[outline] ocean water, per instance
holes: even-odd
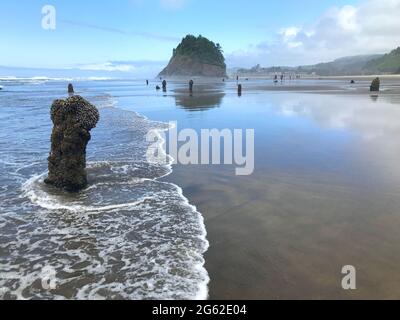
[[[140,82],[94,81],[77,83],[79,93],[99,108],[101,120],[97,128],[92,131],[92,139],[88,147],[88,167],[89,185],[87,189],[78,194],[65,194],[45,185],[43,181],[46,175],[50,136],[52,126],[49,115],[50,106],[54,99],[66,97],[66,81],[36,78],[32,79],[3,79],[0,83],[4,87],[0,95],[0,299],[207,299],[209,278],[204,266],[204,253],[209,249],[202,215],[184,196],[179,186],[162,180],[172,172],[172,165],[163,163],[149,163],[145,157],[148,146],[145,137],[150,130],[161,132],[169,129],[168,124],[149,120],[133,111],[118,109],[118,99],[127,91],[140,96],[145,89]],[[43,283],[55,284],[50,291]]]

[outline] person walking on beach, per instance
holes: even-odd
[[[190,93],[193,93],[193,90],[194,82],[195,81],[191,80],[189,82],[189,89]]]

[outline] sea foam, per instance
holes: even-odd
[[[33,175],[23,183],[18,197],[9,200],[7,213],[0,215],[0,226],[3,238],[0,245],[3,253],[0,283],[0,298],[34,299],[38,298],[55,299],[207,299],[209,278],[204,266],[204,254],[208,248],[203,217],[184,195],[180,186],[161,180],[172,172],[172,159],[167,163],[149,163],[145,156],[148,145],[145,138],[149,130],[164,131],[169,129],[166,124],[151,121],[134,113],[105,107],[101,112],[102,122],[94,133],[89,148],[88,175],[90,184],[87,189],[78,194],[67,195],[44,184],[45,173]],[[42,289],[43,269],[51,267],[55,272],[56,288],[51,290]],[[43,167],[25,165],[31,172]],[[13,213],[22,209],[22,214]]]

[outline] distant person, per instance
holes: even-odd
[[[193,90],[194,82],[195,81],[191,80],[189,82],[189,90],[192,94]]]
[[[70,94],[74,94],[74,88],[72,84],[70,83],[68,86],[68,93]]]
[[[242,95],[242,86],[240,83],[238,86],[238,96],[241,97]]]
[[[146,80],[146,84],[148,87],[149,83],[149,80]]]
[[[166,80],[163,80],[162,85],[163,91],[166,92],[167,90],[167,84]]]

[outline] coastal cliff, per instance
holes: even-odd
[[[200,35],[199,38],[188,34],[182,41],[177,48],[173,50],[173,55],[168,65],[159,75],[159,77],[179,77],[184,76],[193,77],[197,76],[208,77],[227,77],[225,60],[221,46]]]

